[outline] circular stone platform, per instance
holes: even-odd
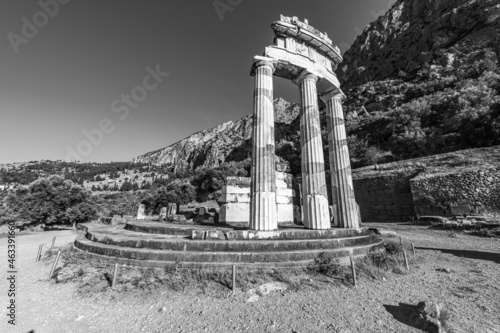
[[[383,241],[365,228],[351,229],[309,230],[298,226],[290,227],[282,227],[276,231],[262,233],[239,228],[197,225],[186,225],[158,222],[133,221],[125,225],[101,227],[88,230],[85,236],[79,236],[74,243],[76,248],[86,252],[92,260],[147,267],[173,267],[214,268],[237,264],[247,267],[264,268],[305,266],[312,262],[321,252],[328,252],[343,261],[351,257],[363,256],[383,247]]]

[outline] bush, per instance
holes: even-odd
[[[392,242],[388,242],[384,244],[384,245],[386,252],[389,255],[397,255],[402,254],[404,250],[403,245],[402,245],[399,243]]]
[[[70,225],[76,223],[88,222],[96,216],[96,211],[91,204],[90,196],[90,192],[82,187],[62,178],[58,176],[52,176],[47,178],[38,180],[33,182],[27,186],[23,186],[12,192],[5,199],[5,203],[9,212],[21,220],[28,220],[33,225],[46,224],[44,225],[59,224],[63,224]]]
[[[332,253],[325,252],[321,252],[316,259],[315,257],[313,264],[312,262],[308,267],[308,270],[310,273],[321,274],[329,276],[340,276],[343,272],[343,268],[340,264],[338,258],[335,258]]]

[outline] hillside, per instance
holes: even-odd
[[[167,168],[141,163],[120,162],[104,163],[82,163],[44,160],[46,161],[33,161],[22,163],[18,163],[0,164],[0,189],[17,185],[27,185],[38,179],[54,175],[62,176],[65,180],[70,180],[87,188],[92,189],[119,190],[125,185],[124,190],[132,189],[147,188],[156,180],[168,179],[172,172]]]
[[[358,142],[358,146],[372,146],[397,160],[423,156],[469,148],[490,146],[500,144],[500,77],[499,63],[500,43],[500,0],[399,0],[387,13],[367,27],[344,56],[344,62],[339,66],[338,74],[348,98],[345,102],[345,108],[348,115],[347,128],[351,142]]]

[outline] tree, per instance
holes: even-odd
[[[95,210],[92,210],[89,204],[91,195],[89,191],[59,176],[51,176],[47,178],[36,180],[27,186],[23,186],[9,193],[5,200],[5,204],[9,210],[20,219],[27,220],[34,224],[72,224],[76,222],[89,221],[95,217]]]
[[[125,192],[134,190],[133,189],[133,185],[129,181],[125,181],[122,185],[120,191]]]

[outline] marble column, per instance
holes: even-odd
[[[275,155],[274,114],[273,91],[273,75],[275,68],[274,63],[270,60],[265,60],[256,58],[253,66],[252,73],[255,77],[254,104],[252,142],[251,198],[250,207],[250,221],[249,226],[250,230],[265,231],[275,230],[278,228],[277,221]]]
[[[318,104],[317,86],[318,76],[305,72],[293,81],[299,85],[301,102],[300,125],[301,135],[302,181],[303,203],[303,223],[306,228],[310,229],[321,230],[330,229],[331,225],[329,215],[329,207],[326,186],[325,170]]]
[[[321,96],[327,107],[328,140],[329,142],[329,157],[331,176],[332,195],[336,218],[335,225],[341,228],[359,228],[360,224],[359,215],[359,210],[354,193],[350,162],[342,103],[344,96],[341,90],[338,90]]]

